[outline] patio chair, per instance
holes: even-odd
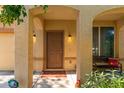
[[[122,70],[122,65],[119,61],[119,58],[110,58],[102,56],[98,56],[100,57],[95,57],[95,61],[97,62],[93,62],[93,70],[99,70],[103,71],[109,69],[115,70],[115,69],[120,71],[121,74]]]
[[[122,71],[122,64],[120,63],[118,58],[108,58],[108,63],[110,68],[115,69],[119,69],[121,73]]]
[[[104,56],[93,56],[93,70],[103,70],[107,68],[108,68],[109,64],[108,63],[108,57]]]

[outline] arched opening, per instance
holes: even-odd
[[[120,67],[114,68],[120,70],[122,69],[123,71],[123,60],[124,62],[123,58],[124,58],[123,54],[123,50],[124,44],[122,43],[123,41],[122,37],[124,37],[123,30],[122,30],[124,25],[123,20],[124,22],[124,9],[122,6],[121,8],[117,8],[108,10],[101,13],[96,16],[93,21],[93,49],[92,47],[93,52],[93,56],[94,68],[103,68],[104,70],[112,68],[111,67],[110,63],[109,65],[110,59],[110,58],[114,59],[118,59],[117,60],[122,66]]]
[[[40,88],[46,87],[50,88],[54,87],[76,87],[74,86],[76,79],[76,66],[77,62],[76,60],[77,56],[76,41],[77,20],[79,11],[70,7],[64,6],[48,6],[48,9],[46,13],[43,13],[43,11],[41,7],[34,8],[30,10],[30,15],[31,19],[30,19],[32,23],[29,23],[31,28],[30,31],[31,35],[33,35],[33,40],[31,36],[30,38],[33,43],[33,67],[32,71],[34,72],[34,79],[36,76],[36,80],[35,78],[34,81],[33,87],[42,87]],[[70,86],[69,83],[61,83],[57,85],[55,84],[49,85],[49,83],[56,83],[53,81],[61,82],[61,80],[64,80],[64,82],[68,82],[70,81],[67,80],[71,78],[73,78],[73,81],[70,82],[74,85]],[[39,81],[37,81],[37,78],[39,78]],[[38,77],[40,74],[40,78]],[[43,81],[45,80],[46,82]],[[74,79],[75,77],[75,81]]]

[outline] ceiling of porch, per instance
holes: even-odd
[[[96,16],[94,20],[97,21],[115,21],[119,19],[124,18],[124,8],[118,8],[120,9],[115,9],[107,11],[104,12]]]
[[[43,17],[45,18],[43,19],[50,20],[76,20],[77,19],[78,11],[77,10],[70,7],[64,6],[60,6],[54,5],[56,6],[49,6],[47,12],[43,14],[42,14],[43,13],[43,12],[40,11],[44,11],[40,8],[37,8],[33,9],[33,15],[36,16],[41,15],[41,13]]]

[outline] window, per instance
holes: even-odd
[[[114,27],[93,27],[93,55],[96,56],[102,56],[113,57],[114,55]]]

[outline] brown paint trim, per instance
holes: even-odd
[[[64,57],[65,60],[69,60],[72,59],[76,60],[78,58],[74,57]]]
[[[34,60],[44,60],[44,58],[40,57],[33,57]]]
[[[46,68],[46,31],[44,31],[43,35],[44,33],[43,37],[44,35],[43,39],[44,38],[43,43],[44,49],[43,47],[44,57],[45,59],[43,63],[43,70],[47,69]]]
[[[33,61],[34,63],[33,56],[33,37],[32,39],[33,33],[33,17],[31,12],[30,9],[28,15],[29,13],[29,19],[28,30],[29,28],[28,33],[28,70],[27,68],[28,74],[27,72],[28,75],[26,77],[28,81],[27,80],[28,86],[30,89],[32,87],[33,77]]]
[[[0,33],[14,33],[14,29],[12,28],[0,28]]]
[[[124,61],[124,58],[119,58],[119,61]]]

